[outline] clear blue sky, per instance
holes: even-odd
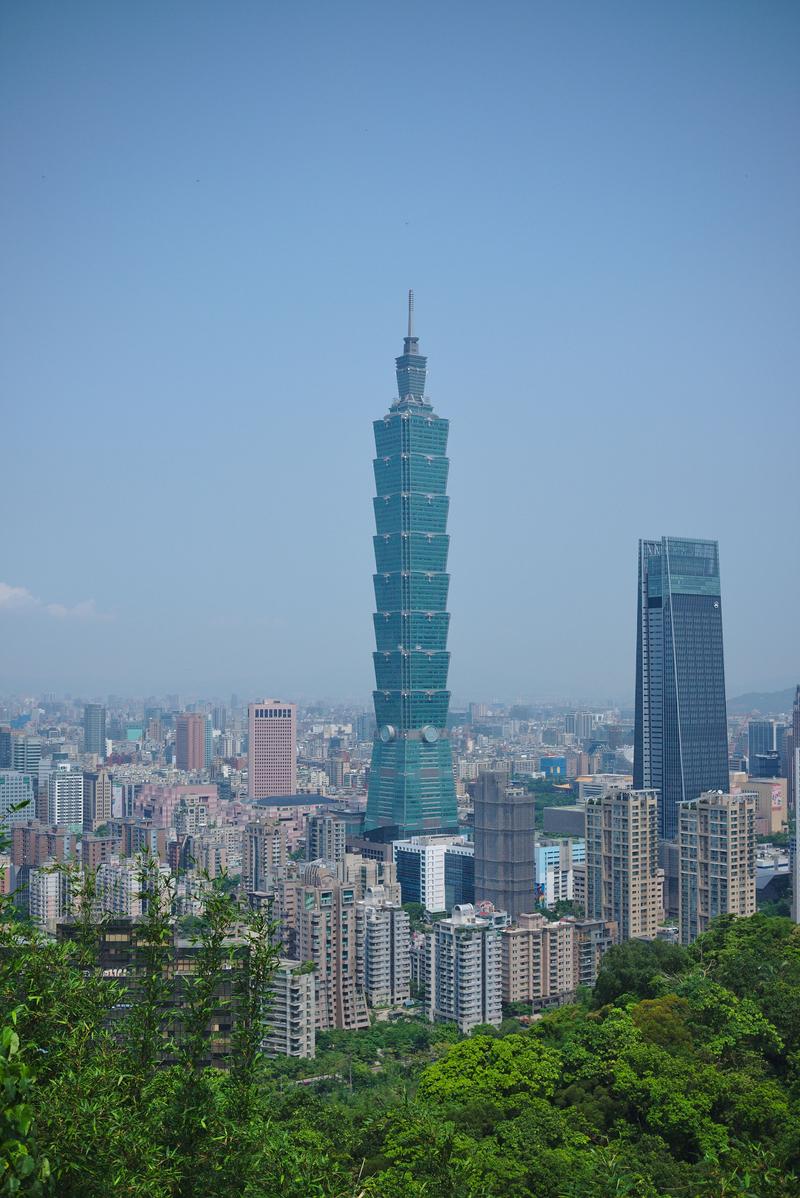
[[[372,422],[394,396],[393,358],[402,348],[406,288],[413,285],[432,402],[451,422],[451,685],[457,700],[558,695],[625,698],[633,693],[637,537],[667,534],[720,539],[729,692],[789,685],[800,675],[798,501],[800,5],[794,2],[468,3],[49,3],[7,0],[0,12],[3,526],[0,608],[0,689],[368,696],[372,685]]]

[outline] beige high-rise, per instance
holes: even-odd
[[[586,913],[589,918],[616,922],[619,942],[634,938],[654,938],[657,934],[659,910],[658,844],[658,796],[656,790],[634,790],[612,787],[600,796],[589,798],[586,804]]]
[[[337,1029],[356,1030],[370,1025],[358,956],[358,934],[355,888],[341,883],[325,864],[315,863],[304,867],[301,878],[283,881],[278,887],[279,915],[284,946],[291,957],[302,962],[314,961],[316,1024],[318,1030]]]
[[[681,942],[688,945],[705,931],[713,918],[725,914],[748,916],[756,911],[756,877],[755,854],[757,797],[751,793],[727,794],[710,790],[695,800],[681,805],[679,828],[679,919]]]

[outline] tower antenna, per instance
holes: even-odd
[[[408,293],[408,338],[413,338],[414,297],[413,290],[410,289]]]

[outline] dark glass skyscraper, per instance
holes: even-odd
[[[729,791],[726,709],[718,542],[665,537],[658,541],[639,541],[639,576],[634,759],[634,789],[658,789],[660,836],[673,840],[678,834],[679,804],[710,790]]]
[[[374,588],[376,601],[374,662],[376,682],[374,697],[377,730],[372,751],[366,829],[397,828],[399,837],[456,828],[457,818],[451,748],[446,726],[450,694],[446,688],[450,653],[446,649],[449,615],[446,610],[449,576],[446,571],[449,539],[446,531],[449,501],[446,493],[448,421],[437,416],[424,394],[427,358],[421,355],[413,328],[413,297],[410,293],[408,331],[402,355],[396,359],[398,398],[384,418],[374,422],[376,453],[374,468],[377,495],[374,501],[376,523]]]

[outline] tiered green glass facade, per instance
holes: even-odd
[[[377,495],[374,501],[376,521],[374,590],[376,599],[375,706],[377,731],[373,749],[367,809],[367,829],[396,828],[404,836],[457,828],[457,816],[450,740],[446,729],[450,694],[446,688],[450,653],[446,649],[449,615],[446,610],[449,576],[446,571],[449,540],[446,530],[449,500],[446,493],[448,421],[436,416],[424,395],[427,359],[420,354],[410,327],[403,354],[395,360],[399,397],[383,420],[374,421],[376,456],[374,466]]]

